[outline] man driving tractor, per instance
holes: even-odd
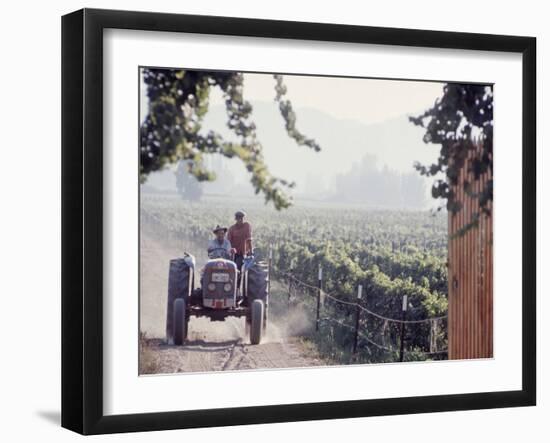
[[[215,238],[209,241],[207,249],[209,259],[210,258],[219,258],[232,259],[232,255],[236,252],[229,240],[225,238],[225,234],[227,233],[228,229],[219,225],[217,225],[213,230],[214,235],[215,233]]]

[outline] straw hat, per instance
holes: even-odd
[[[225,227],[223,227],[219,225],[217,225],[213,230],[213,231],[211,232],[216,233],[221,230],[225,232],[223,233],[226,233],[228,229]]]

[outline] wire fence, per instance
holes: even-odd
[[[297,296],[308,296],[316,302],[313,312],[316,317],[315,326],[317,332],[322,325],[332,325],[344,329],[352,338],[352,354],[354,355],[367,344],[373,346],[377,349],[394,355],[399,361],[403,361],[406,354],[422,355],[427,358],[445,357],[447,353],[447,346],[439,347],[438,336],[442,329],[440,323],[446,321],[447,315],[433,317],[422,319],[407,319],[408,304],[407,295],[403,295],[401,314],[401,318],[392,318],[374,311],[361,303],[363,286],[358,286],[357,301],[342,300],[335,292],[327,293],[323,288],[322,270],[319,269],[318,285],[316,286],[305,282],[296,277],[291,270],[279,271],[277,275],[288,283],[288,301]],[[429,349],[407,349],[405,345],[407,332],[407,328],[424,324],[429,325]],[[371,320],[377,320],[381,326],[377,328],[384,331],[372,331],[375,322]],[[384,343],[376,340],[376,336],[384,338]],[[389,333],[393,326],[393,334]],[[393,336],[393,340],[387,338]],[[326,305],[331,305],[331,309]]]

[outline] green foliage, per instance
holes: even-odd
[[[467,194],[478,200],[481,213],[490,214],[490,204],[493,198],[493,183],[491,179],[479,193],[473,192],[471,183],[465,179],[459,184],[459,171],[465,167],[475,180],[488,171],[492,175],[493,161],[493,86],[469,84],[456,84],[450,83],[445,85],[442,97],[437,99],[433,107],[416,117],[410,117],[411,122],[425,129],[424,141],[428,143],[441,144],[438,162],[431,165],[415,164],[416,169],[423,175],[430,177],[443,174],[446,179],[436,179],[432,188],[432,197],[445,200],[448,211],[457,212],[462,208],[461,202],[457,200],[453,188],[461,185]],[[464,228],[465,231],[476,225],[480,214],[476,212]],[[475,147],[479,142],[481,149]]]
[[[309,147],[318,152],[321,150],[320,146],[312,139],[307,137],[300,133],[296,126],[296,116],[290,101],[282,98],[287,94],[287,89],[283,82],[283,76],[276,74],[274,76],[276,83],[275,89],[276,93],[275,101],[279,103],[279,110],[285,122],[285,127],[289,136],[295,140],[298,145],[304,145]]]
[[[291,200],[285,191],[295,185],[282,178],[272,176],[264,160],[261,144],[256,136],[256,127],[251,118],[252,105],[243,98],[243,74],[238,72],[202,71],[145,68],[143,72],[143,80],[146,86],[149,103],[149,109],[140,129],[140,176],[143,183],[150,172],[155,171],[182,160],[186,162],[189,174],[193,175],[198,181],[215,180],[215,174],[204,166],[204,154],[219,154],[229,158],[237,157],[242,161],[251,178],[251,182],[257,193],[263,193],[266,202],[272,202],[277,210],[291,206]],[[219,134],[213,131],[202,132],[202,120],[208,110],[210,90],[215,87],[220,88],[223,94],[227,116],[227,126],[239,138],[237,143],[227,141]],[[276,98],[289,135],[300,145],[308,146],[316,151],[321,149],[314,140],[307,138],[296,129],[296,117],[289,100],[282,99],[286,92],[286,88],[280,75],[276,75]]]

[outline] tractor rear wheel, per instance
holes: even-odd
[[[266,302],[268,295],[268,268],[262,263],[255,263],[246,273],[246,288],[245,295],[248,300],[260,299]]]
[[[168,290],[166,318],[166,337],[167,343],[172,345],[175,341],[174,336],[175,326],[174,322],[175,314],[174,312],[175,302],[178,298],[184,298],[186,301],[186,308],[192,305],[191,293],[191,289],[193,285],[194,271],[193,258],[191,256],[187,257],[174,259],[170,261],[169,271]]]
[[[264,316],[264,304],[262,300],[257,299],[252,302],[251,309],[250,335],[250,340],[251,344],[256,345],[260,343],[262,335],[263,330]]]
[[[187,338],[188,328],[188,319],[186,311],[186,304],[184,298],[177,298],[174,303],[174,322],[173,320],[174,327],[173,336],[175,345],[182,345]]]

